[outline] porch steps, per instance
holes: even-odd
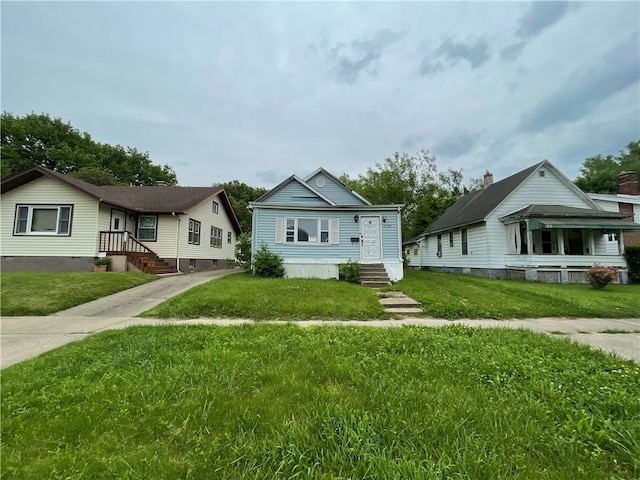
[[[418,314],[422,313],[422,305],[408,296],[401,292],[390,291],[386,292],[379,291],[377,293],[379,297],[379,302],[387,312],[402,315]]]
[[[373,288],[378,288],[391,285],[389,277],[383,264],[360,264],[360,269],[361,285]]]
[[[175,267],[171,267],[168,263],[162,260],[157,259],[153,268],[151,273],[158,275],[163,274],[174,274],[179,273]]]

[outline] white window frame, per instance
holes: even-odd
[[[214,214],[218,214],[219,209],[219,205],[218,202],[214,201],[212,201],[212,211]]]
[[[211,226],[210,233],[210,246],[216,248],[222,248],[222,238],[223,230],[217,227],[213,226]]]
[[[461,254],[464,255],[468,255],[468,229],[464,228],[466,229],[461,229]]]
[[[227,233],[227,243],[230,244],[232,243],[232,232],[230,231],[228,232]]]
[[[190,218],[188,228],[188,244],[198,245],[200,244],[201,222]]]
[[[304,217],[288,217],[284,219],[284,243],[288,244],[311,245],[325,245],[336,244],[332,234],[332,219],[326,218]],[[310,237],[314,240],[300,240],[300,221],[305,222],[316,222],[316,236]]]
[[[138,240],[148,242],[157,240],[158,219],[157,215],[139,215],[137,223],[137,234]],[[140,224],[142,219],[151,217],[154,221],[153,232],[153,238],[143,238],[140,233],[142,228]],[[144,230],[151,230],[151,227],[144,227]]]
[[[73,205],[51,205],[35,204],[33,205],[16,205],[14,224],[14,235],[21,236],[34,235],[57,236],[70,236],[73,211]],[[33,230],[33,226],[34,210],[56,210],[55,230],[37,231]]]

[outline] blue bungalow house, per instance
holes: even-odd
[[[248,206],[253,211],[252,228],[252,256],[263,242],[270,250],[283,258],[286,277],[319,278],[338,278],[338,264],[351,260],[364,264],[383,266],[390,280],[394,281],[401,280],[403,273],[401,224],[400,215],[402,204],[374,205],[346,186],[322,167],[303,179],[294,174]]]

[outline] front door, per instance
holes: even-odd
[[[360,221],[361,247],[360,257],[362,262],[373,262],[381,260],[381,250],[380,227],[380,217],[374,216],[361,216]]]
[[[126,224],[126,212],[118,210],[112,210],[111,219],[111,231],[124,231]]]

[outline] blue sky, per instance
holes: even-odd
[[[488,168],[498,180],[546,158],[573,180],[586,156],[616,153],[630,141],[640,139],[640,2],[391,2],[360,3],[272,2],[1,2],[1,95],[2,109],[17,115],[45,112],[91,134],[94,140],[148,151],[153,163],[172,165],[181,185],[203,186],[235,179],[253,186],[271,187],[293,174],[303,176],[322,166],[334,174],[356,176],[397,151],[412,154],[424,148],[437,157],[439,168],[462,168],[465,178],[479,178]]]

